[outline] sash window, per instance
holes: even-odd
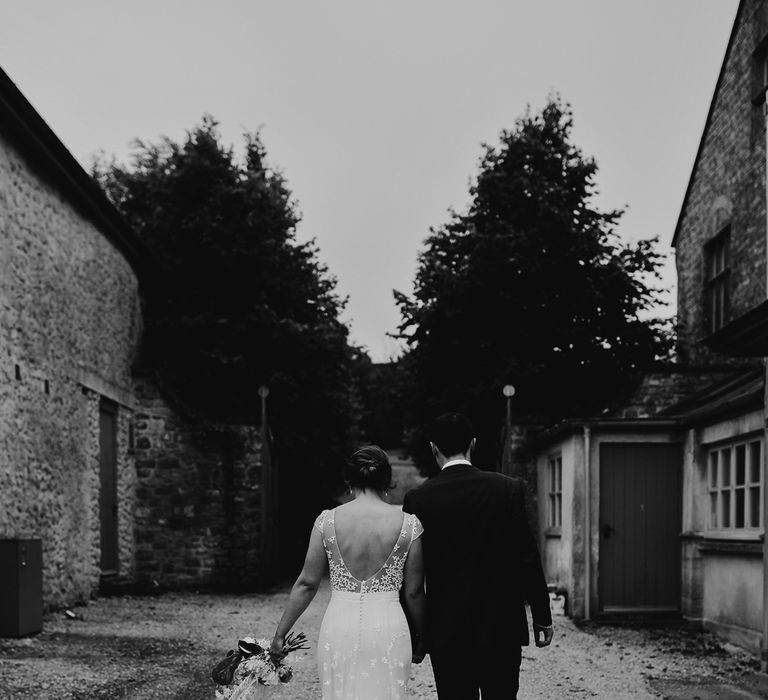
[[[761,529],[763,522],[761,507],[763,444],[761,439],[750,439],[719,446],[708,451],[709,530],[733,531]]]
[[[562,524],[562,457],[559,455],[549,458],[547,466],[547,485],[548,489],[547,512],[547,524],[549,529],[560,529]]]
[[[723,327],[728,320],[729,304],[728,280],[730,274],[729,249],[730,227],[729,225],[705,246],[706,277],[705,288],[705,314],[708,333],[713,333]]]

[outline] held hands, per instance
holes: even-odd
[[[550,645],[553,637],[553,626],[543,626],[533,622],[534,637],[535,645],[540,648]]]
[[[417,638],[413,643],[412,656],[412,663],[416,664],[420,664],[424,659],[426,655],[426,648],[424,643],[421,639]]]

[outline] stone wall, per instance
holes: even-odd
[[[135,473],[128,449],[128,420],[132,381],[131,370],[141,334],[141,313],[137,276],[120,251],[50,183],[44,171],[26,159],[0,132],[0,538],[30,537],[42,539],[44,567],[44,602],[50,608],[89,598],[98,587],[100,573],[99,468],[99,398],[106,395],[118,402],[118,491],[122,500],[119,510],[120,564],[129,572],[133,559],[132,507]]]
[[[753,104],[752,100],[762,79],[762,69],[753,54],[765,30],[761,16],[766,4],[763,0],[748,0],[743,6],[727,57],[724,71],[714,100],[712,114],[692,176],[686,204],[679,223],[676,244],[676,259],[678,278],[679,350],[681,362],[703,363],[723,360],[697,341],[707,334],[704,315],[705,258],[703,245],[730,223],[730,320],[738,317],[766,298],[766,194],[765,171],[766,148],[763,106]]]
[[[262,561],[262,531],[269,528],[263,519],[262,500],[263,451],[260,430],[253,426],[218,425],[186,415],[163,398],[150,378],[138,378],[136,385],[137,407],[134,428],[134,449],[138,479],[136,519],[136,579],[171,587],[211,584],[253,589],[268,581],[273,572]]]

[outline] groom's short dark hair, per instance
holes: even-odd
[[[472,424],[467,417],[459,413],[445,413],[436,418],[433,422],[430,432],[430,439],[444,456],[448,457],[458,454],[466,454],[472,440],[475,436]]]

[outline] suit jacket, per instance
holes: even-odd
[[[549,597],[537,546],[529,526],[521,481],[500,474],[482,471],[468,464],[456,464],[445,469],[405,496],[403,511],[417,515],[424,527],[423,544],[426,585],[426,642],[429,653],[449,653],[468,643],[474,644],[527,645],[529,640],[525,603],[530,605],[534,623],[551,625]]]

